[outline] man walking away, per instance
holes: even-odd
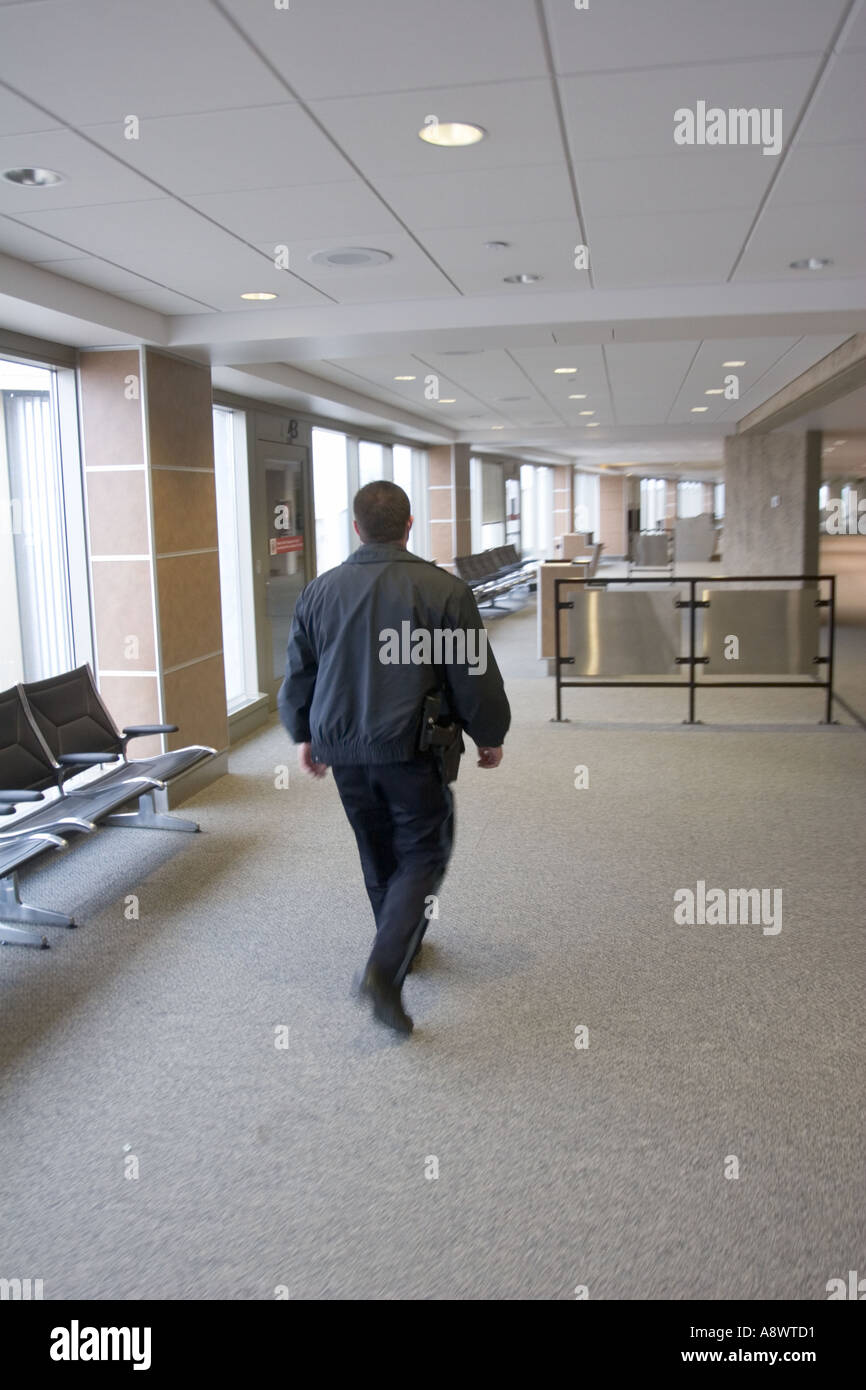
[[[442,882],[453,846],[454,810],[449,781],[455,778],[462,729],[477,744],[479,768],[498,767],[511,714],[503,683],[472,593],[464,582],[406,549],[412,521],[407,493],[389,481],[377,481],[362,488],[353,500],[354,526],[362,544],[347,560],[309,583],[297,601],[288,646],[286,676],[278,698],[281,720],[297,746],[301,769],[322,778],[331,765],[346,815],[356,836],[366,887],[376,922],[376,938],[358,989],[361,999],[371,1004],[375,1018],[399,1033],[409,1034],[414,1024],[402,1005],[401,989],[427,926],[426,907]],[[435,745],[452,744],[444,758]]]

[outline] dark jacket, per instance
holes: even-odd
[[[364,544],[343,563],[310,582],[298,598],[288,645],[286,675],[277,700],[281,719],[295,743],[311,742],[313,759],[330,765],[408,761],[416,755],[423,700],[435,688],[444,688],[451,713],[480,748],[501,746],[510,723],[510,710],[500,674],[470,589],[464,582],[396,544]],[[430,641],[430,664],[426,664],[423,637],[410,647],[408,638],[420,630],[453,635]],[[453,660],[461,654],[459,632],[465,636],[465,661]],[[399,655],[416,653],[419,663],[399,661]],[[481,674],[481,651],[486,655],[486,670]]]

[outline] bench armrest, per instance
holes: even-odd
[[[171,724],[155,724],[128,726],[124,727],[120,741],[121,745],[121,755],[126,761],[128,743],[134,738],[172,733],[177,731],[179,726]]]
[[[13,805],[40,801],[44,799],[44,793],[40,791],[28,790],[0,790],[0,806],[7,804]]]
[[[19,829],[6,832],[0,832],[0,844],[13,842],[17,840],[27,839],[39,842],[43,841],[62,848],[66,848],[66,841],[56,834],[46,831],[28,831],[24,826]]]

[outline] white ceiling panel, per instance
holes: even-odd
[[[761,217],[734,277],[735,282],[743,281],[788,279],[799,280],[805,275],[814,278],[820,273],[829,279],[866,273],[866,198],[859,204],[819,205],[799,205],[794,215],[789,207],[777,206],[772,198]],[[790,270],[790,262],[812,256],[831,259],[833,265],[820,272]]]
[[[64,237],[94,256],[102,257],[169,288],[221,309],[241,309],[240,293],[256,290],[277,292],[281,306],[320,302],[320,296],[293,276],[275,269],[271,259],[245,246],[171,198],[144,202],[105,205],[95,217],[92,209],[78,208],[31,214],[20,218],[38,229]]]
[[[567,78],[560,82],[574,160],[631,158],[644,153],[656,155],[682,154],[684,164],[683,179],[687,179],[691,147],[674,145],[674,112],[680,108],[695,109],[697,100],[704,100],[709,108],[783,108],[783,138],[791,130],[816,72],[815,60],[808,58],[784,58],[760,63],[710,64],[698,67],[668,68]],[[735,147],[745,164],[754,159],[772,165],[773,156],[764,156],[759,147]],[[729,147],[715,146],[716,152],[723,153]]]
[[[48,261],[40,264],[40,268],[111,293],[133,302],[166,314],[199,313],[207,311],[210,306],[190,299],[111,264],[94,258],[80,258],[75,260]]]
[[[493,82],[511,78],[542,76],[546,71],[545,55],[533,5],[521,0],[438,0],[377,0],[371,4],[342,4],[338,14],[315,0],[291,0],[290,9],[281,11],[255,0],[226,0],[226,7],[290,83],[306,98],[408,90],[434,85]]]
[[[359,179],[334,183],[320,183],[298,187],[283,187],[249,190],[243,192],[187,196],[186,201],[240,237],[255,243],[288,244],[292,238],[309,239],[323,238],[347,241],[401,230],[398,222],[380,199]]]
[[[8,82],[65,120],[76,125],[123,121],[130,113],[142,119],[154,116],[268,104],[286,100],[285,89],[207,0],[146,0],[74,0],[46,0],[42,3],[8,7],[0,11],[0,48],[9,59],[4,75]]]
[[[843,51],[858,49],[866,49],[866,8],[861,4],[848,27],[842,46]]]
[[[152,119],[141,123],[139,140],[125,140],[122,127],[115,124],[87,127],[87,134],[177,195],[241,191],[258,188],[276,188],[347,180],[355,176],[351,167],[299,106],[293,103]]]
[[[696,148],[684,147],[675,153],[630,159],[578,161],[575,169],[581,208],[588,218],[633,213],[696,211],[747,207],[756,209],[776,168],[776,162],[769,158],[744,158],[741,149]]]
[[[737,418],[744,412],[739,402],[727,402],[724,396],[704,398],[708,389],[724,389],[725,378],[733,374],[738,377],[740,403],[766,373],[782,362],[785,356],[797,346],[798,340],[793,338],[772,338],[741,340],[705,340],[701,344],[692,366],[682,384],[682,395],[689,405],[709,404],[714,401],[721,402],[721,409]],[[725,361],[744,361],[743,367],[724,367]]]
[[[863,89],[866,67],[862,51],[850,51],[837,56],[818,95],[812,103],[799,133],[799,141],[808,144],[828,144],[866,141],[866,102]]]
[[[433,174],[554,162],[562,158],[563,148],[551,86],[547,79],[465,87],[427,88],[409,93],[385,91],[379,95],[310,103],[315,115],[368,177]],[[474,145],[454,148],[432,146],[418,137],[427,116],[436,116],[440,122],[457,121],[475,123],[488,132],[486,138]]]
[[[116,160],[70,130],[61,130],[0,138],[0,169],[41,167],[51,169],[63,175],[63,183],[41,188],[26,187],[0,180],[0,212],[13,213],[148,199],[158,195],[151,183],[125,167]]]
[[[801,339],[797,342],[763,373],[753,387],[742,393],[739,401],[726,403],[720,419],[724,422],[741,419],[838,347],[846,339],[846,335],[813,335]],[[741,355],[748,358],[748,353],[744,351]]]
[[[83,248],[67,245],[62,241],[47,235],[5,216],[0,216],[0,253],[16,257],[25,261],[55,260],[65,258],[81,258]]]
[[[388,203],[407,224],[417,231],[455,227],[486,227],[491,221],[524,219],[527,223],[566,218],[574,211],[574,205],[566,166],[562,162],[553,164],[536,164],[517,169],[476,170],[379,180],[379,188]]]
[[[699,346],[697,341],[682,341],[663,344],[609,344],[604,348],[611,385],[613,406],[619,420],[621,408],[629,394],[645,396],[653,399],[667,410],[679,389]]]
[[[724,282],[746,235],[752,216],[750,209],[730,209],[726,211],[706,212],[662,213],[588,219],[589,252],[595,286],[601,288],[669,284],[710,284]]]
[[[772,200],[774,207],[788,207],[812,203],[817,204],[859,202],[863,200],[866,187],[866,143],[855,144],[809,145],[799,143],[786,159],[773,189]]]
[[[577,12],[572,0],[544,0],[558,74],[709,61],[718,62],[784,54],[820,53],[828,44],[847,0],[752,0],[726,0],[723,5],[710,0],[664,0],[663,4],[647,4],[645,0],[608,0]]]
[[[57,121],[29,102],[18,96],[0,83],[0,132],[6,135],[21,134],[60,128]]]
[[[291,238],[288,243],[291,270],[340,303],[370,303],[455,296],[456,292],[442,273],[407,234],[377,235],[374,249],[385,251],[394,258],[388,263],[377,266],[350,269],[320,265],[309,260],[312,254],[321,250],[329,250],[345,244],[342,239],[332,238],[296,241]],[[266,255],[272,254],[272,245],[264,244],[261,248]]]
[[[452,228],[434,231],[426,230],[419,234],[426,248],[466,295],[505,293],[516,296],[560,290],[581,290],[588,286],[588,272],[574,268],[575,247],[581,237],[574,216],[565,220],[514,224],[509,221],[493,221],[475,228]],[[504,284],[504,277],[522,273],[540,274],[542,278],[536,289],[526,286]],[[507,248],[498,252],[485,249],[485,241],[506,241]]]

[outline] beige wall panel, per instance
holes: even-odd
[[[167,668],[202,657],[222,649],[222,637],[218,554],[209,554],[157,559],[157,575],[163,667]]]
[[[149,554],[150,546],[148,531],[145,473],[142,469],[136,472],[90,472],[86,474],[86,488],[90,535],[91,555]]]
[[[453,494],[450,488],[431,488],[429,492],[429,512],[431,521],[450,520],[453,506]]]
[[[101,670],[156,670],[156,661],[151,590],[151,569],[149,561],[118,561],[95,562],[92,566],[93,600],[98,665]],[[138,638],[138,658],[129,658],[124,654],[128,637]]]
[[[152,467],[168,466],[213,469],[212,387],[210,369],[179,360],[147,349],[147,387],[150,440],[150,462]]]
[[[100,693],[119,728],[139,724],[151,724],[160,722],[158,686],[157,677],[101,676],[98,680]],[[135,739],[129,747],[130,757],[142,757],[162,752],[162,743],[159,737]]]
[[[448,521],[431,521],[430,530],[432,558],[440,563],[449,563],[453,560],[452,522]]]
[[[139,399],[127,399],[125,393],[125,377],[141,374],[138,351],[102,352],[85,352],[81,354],[79,371],[85,463],[87,467],[116,467],[124,465],[142,465],[144,461],[141,388],[139,383]]]
[[[152,474],[155,549],[158,555],[168,552],[216,547],[218,542],[215,488],[213,475],[208,473],[155,470]]]
[[[610,555],[624,555],[626,547],[626,506],[625,479],[617,477],[600,477],[599,508],[600,514],[598,539]]]
[[[194,743],[208,745],[220,750],[228,745],[228,736],[224,672],[222,657],[217,657],[165,674],[164,681],[166,721],[180,725],[178,733],[170,735],[168,742],[170,748],[178,748]]]
[[[429,483],[431,487],[444,486],[451,486],[452,479],[451,466],[451,446],[437,446],[429,449]]]

